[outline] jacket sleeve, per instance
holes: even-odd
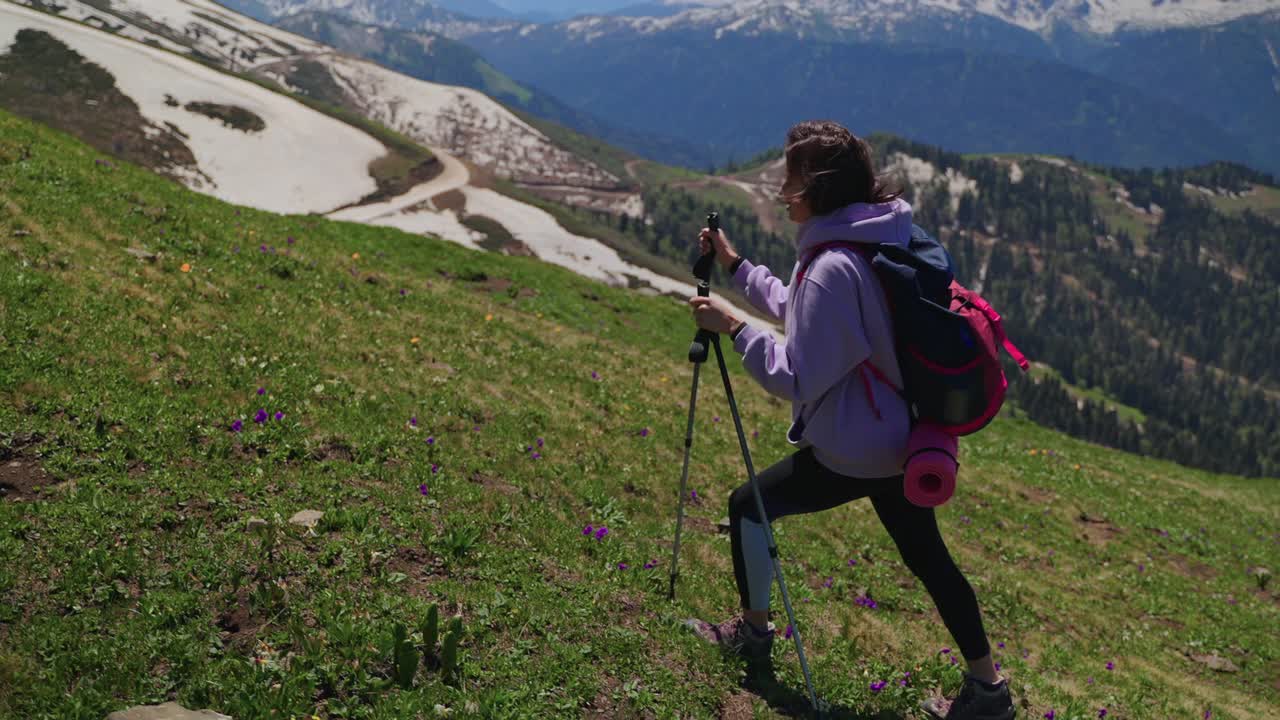
[[[743,293],[749,303],[767,316],[779,321],[784,321],[786,312],[786,306],[789,296],[789,288],[779,279],[773,276],[767,267],[754,265],[749,261],[744,259],[733,276],[733,283]]]
[[[821,278],[811,275],[807,277],[794,314],[794,327],[787,327],[784,343],[777,342],[771,333],[747,325],[734,340],[734,347],[743,357],[744,366],[750,375],[774,396],[807,404],[815,402],[835,384],[871,355],[871,347],[861,320],[860,302],[856,287],[845,287],[839,276],[831,274]]]

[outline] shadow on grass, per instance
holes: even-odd
[[[771,666],[762,668],[748,669],[746,678],[742,684],[743,689],[761,698],[776,712],[786,717],[801,718],[819,718],[823,720],[906,720],[903,715],[888,711],[880,711],[873,714],[862,713],[847,707],[825,702],[819,691],[819,701],[824,706],[821,715],[814,712],[807,689],[803,687],[797,688],[779,681]]]

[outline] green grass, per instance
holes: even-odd
[[[0,508],[0,718],[100,719],[113,710],[171,699],[238,718],[416,718],[446,704],[456,717],[715,717],[726,707],[775,718],[803,686],[793,647],[777,644],[778,687],[758,695],[739,688],[740,665],[702,646],[677,625],[681,617],[726,617],[736,604],[727,539],[713,531],[731,490],[744,479],[733,429],[713,367],[703,377],[690,478],[704,504],[689,507],[677,603],[664,598],[692,366],[685,360],[692,324],[680,303],[609,288],[532,259],[486,254],[389,230],[235,208],[103,157],[71,139],[0,112],[0,453],[7,483],[20,471],[43,486]],[[984,621],[1025,717],[1095,718],[1100,707],[1121,718],[1275,718],[1280,706],[1276,587],[1259,591],[1247,567],[1280,567],[1277,482],[1212,475],[1090,446],[1010,416],[964,442],[961,489],[937,514],[942,533],[981,601]],[[954,690],[961,675],[939,650],[953,645],[922,586],[905,569],[867,502],[775,525],[817,686],[843,717],[907,719],[930,687]],[[393,637],[400,622],[413,644],[430,605],[463,619],[461,678],[449,683],[433,665],[421,666],[407,689],[394,682]],[[757,468],[784,457],[788,411],[751,383],[732,360],[731,373]],[[1241,671],[1217,675],[1182,653],[1221,655]],[[312,533],[286,523],[302,508],[325,511]],[[611,528],[603,542],[581,535],[587,522]],[[873,611],[852,603],[863,588],[879,603]],[[251,419],[259,408],[285,414],[260,426]],[[158,254],[152,263],[124,251],[133,246]]]
[[[1115,411],[1119,419],[1126,422],[1145,423],[1146,415],[1139,410],[1116,400],[1099,388],[1083,388],[1065,381],[1059,372],[1048,366],[1038,363],[1033,365],[1029,372],[1032,378],[1037,379],[1049,378],[1059,382],[1073,398],[1087,400]]]
[[[685,181],[695,181],[707,177],[702,173],[684,168],[675,167],[647,160],[640,160],[632,164],[632,170],[635,175],[645,187],[655,187],[662,184],[673,184]]]
[[[1220,211],[1233,214],[1242,214],[1246,209],[1280,223],[1280,188],[1271,187],[1260,185],[1254,185],[1254,192],[1243,197],[1221,197],[1215,196],[1208,199],[1212,205]],[[1193,197],[1207,197],[1198,191],[1189,190]]]

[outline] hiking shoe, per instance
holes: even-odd
[[[703,640],[717,645],[726,651],[734,653],[752,662],[756,662],[769,659],[776,629],[771,621],[766,631],[761,631],[757,629],[740,614],[718,624],[713,624],[697,619],[688,619],[683,623]]]
[[[955,700],[951,701],[941,698],[932,698],[922,703],[921,707],[931,716],[940,720],[1013,720],[1016,715],[1006,679],[1002,678],[993,690],[966,672],[963,687]]]

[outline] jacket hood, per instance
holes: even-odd
[[[854,203],[822,216],[813,217],[801,225],[795,240],[797,251],[801,254],[816,246],[831,242],[863,242],[873,244],[891,244],[906,247],[909,243],[912,230],[912,208],[907,202],[899,198],[886,203],[873,204],[863,203]]]

